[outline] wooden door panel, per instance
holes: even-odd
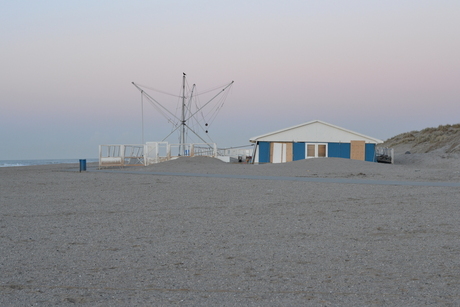
[[[364,161],[365,159],[365,141],[351,141],[350,158],[352,159]]]

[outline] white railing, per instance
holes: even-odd
[[[245,146],[229,148],[224,148],[218,149],[218,155],[220,159],[226,162],[240,162],[249,163],[252,161],[252,157],[254,149],[255,148],[251,145],[247,146]]]
[[[145,152],[145,165],[153,164],[177,158],[181,156],[187,156],[191,157],[196,156],[200,156],[217,157],[217,145],[214,143],[198,143],[176,144],[169,144],[166,142],[147,142]],[[182,155],[179,153],[183,151],[185,153]]]
[[[144,145],[99,145],[99,168],[104,167],[109,167],[116,166],[121,167],[128,166],[141,165],[145,165],[144,156]]]
[[[246,148],[225,148],[223,149],[219,149],[218,151],[218,155],[223,156],[229,156],[233,157],[244,156],[251,156],[253,152],[253,148],[248,149]]]
[[[170,159],[169,148],[169,144],[166,142],[147,142],[146,144],[145,155],[145,165],[148,165],[157,163],[169,160]]]
[[[119,167],[139,165],[145,165],[145,166],[178,158],[182,156],[194,157],[195,156],[202,156],[218,158],[227,162],[235,161],[242,162],[248,162],[252,156],[253,148],[234,148],[218,149],[216,143],[198,143],[176,144],[170,144],[167,142],[148,142],[144,145],[99,145],[99,168],[106,167]],[[180,154],[182,152],[185,154]]]

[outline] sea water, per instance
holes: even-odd
[[[79,159],[36,159],[32,160],[0,160],[0,167],[18,167],[22,166],[41,165],[55,164],[72,163],[79,163]],[[98,159],[86,159],[86,163],[98,162]]]

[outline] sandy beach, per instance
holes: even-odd
[[[343,306],[460,306],[460,159],[455,156],[400,155],[395,165],[329,158],[305,160],[282,164],[228,164],[212,158],[183,158],[146,167],[98,170],[96,165],[88,164],[88,171],[79,173],[77,164],[0,168],[0,306],[82,306]]]

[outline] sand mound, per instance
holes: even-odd
[[[178,158],[163,162],[161,164],[167,167],[180,164],[185,166],[186,165],[208,165],[206,166],[213,165],[222,165],[227,163],[222,161],[221,160],[210,157],[202,156],[190,157],[186,156],[188,157],[178,157]]]
[[[443,157],[429,152],[429,154],[414,154],[397,156],[395,164],[385,164],[339,158],[328,158],[308,159],[284,163],[251,164],[235,163],[226,163],[214,158],[204,157],[185,157],[144,167],[128,168],[134,170],[141,172],[186,174],[215,174],[261,176],[282,177],[307,177],[330,178],[352,178],[386,180],[416,180],[435,181],[456,181],[460,179],[460,159]]]

